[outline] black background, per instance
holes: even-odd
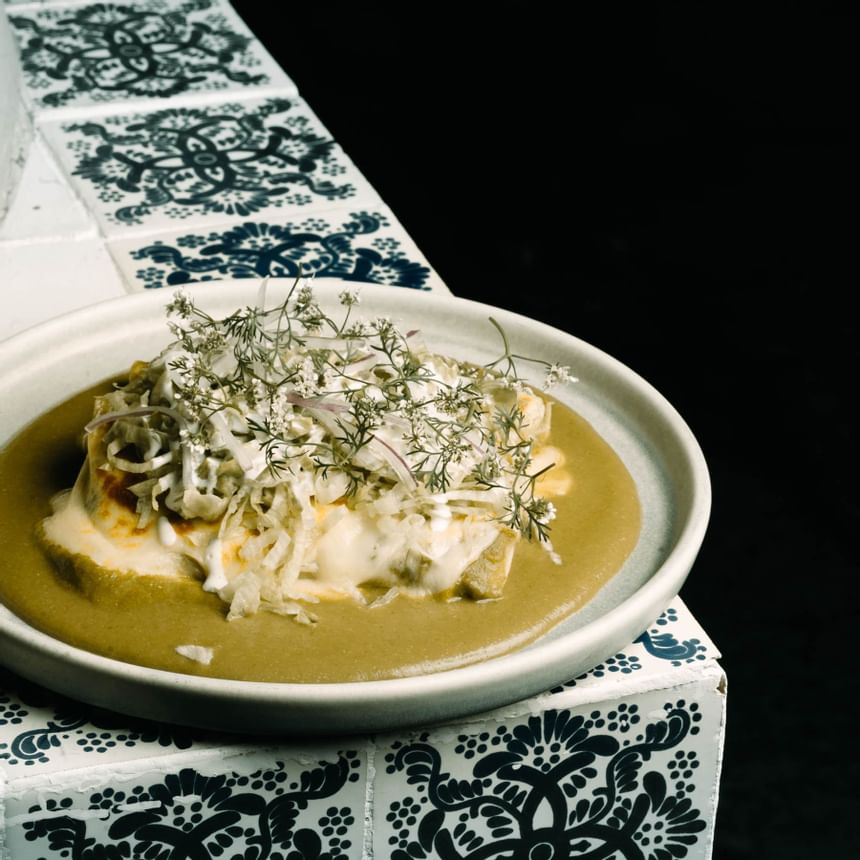
[[[860,855],[855,806],[858,796],[856,606],[857,456],[853,426],[856,361],[857,142],[848,131],[858,100],[849,80],[856,55],[857,21],[825,3],[801,8],[689,4],[692,8],[600,6],[596,13],[565,4],[275,4],[237,1],[234,5],[299,87],[301,94],[393,210],[454,294],[496,304],[554,324],[604,349],[637,370],[672,401],[696,433],[711,467],[715,502],[709,533],[682,596],[720,649],[729,680],[727,744],[716,835],[715,858],[852,858]]]

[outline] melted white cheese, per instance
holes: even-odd
[[[358,587],[369,583],[400,587],[405,591],[427,594],[448,590],[457,583],[465,568],[479,557],[496,538],[500,530],[495,522],[474,517],[453,516],[446,504],[435,504],[429,519],[417,514],[405,516],[374,516],[339,505],[315,509],[321,521],[304,535],[305,554],[301,566],[302,576],[291,583],[280,582],[265,557],[244,559],[242,548],[256,540],[250,533],[233,534],[229,541],[221,539],[212,523],[190,523],[178,533],[164,516],[145,529],[134,529],[135,517],[110,498],[102,498],[96,508],[86,504],[79,483],[44,524],[46,538],[71,552],[86,556],[103,568],[148,576],[187,577],[190,570],[202,570],[205,578],[202,588],[230,600],[239,593],[245,606],[258,605],[258,595],[282,587],[281,598],[312,598],[355,595]],[[285,534],[282,546],[276,542],[267,551],[280,555],[291,539]],[[115,516],[104,516],[106,505],[114,512]]]

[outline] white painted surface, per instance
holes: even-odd
[[[64,313],[125,294],[123,283],[111,258],[99,238],[49,243],[0,243],[0,302],[4,311],[0,316],[0,341],[20,331]]]
[[[17,52],[6,12],[0,7],[0,116],[2,123],[0,134],[0,224],[11,205],[22,170],[27,148],[31,135],[31,126],[21,97],[19,68]]]
[[[0,242],[40,242],[64,239],[94,237],[97,232],[95,223],[83,205],[74,194],[40,136],[36,134],[29,148],[16,193],[5,219],[0,225]]]

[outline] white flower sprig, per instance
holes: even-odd
[[[292,479],[309,468],[327,478],[334,473],[346,478],[347,492],[373,498],[400,483],[403,491],[425,497],[454,490],[501,490],[505,502],[496,508],[500,521],[529,538],[545,539],[556,513],[553,505],[535,493],[537,481],[549,467],[531,472],[536,429],[526,422],[519,399],[534,397],[517,371],[518,360],[545,366],[544,389],[576,380],[566,366],[513,353],[504,330],[494,318],[489,320],[502,337],[503,353],[483,368],[428,353],[415,332],[402,333],[388,316],[361,321],[350,318],[360,301],[359,289],[345,288],[337,296],[345,314],[339,324],[323,311],[309,282],[297,278],[282,305],[266,310],[262,286],[257,304],[217,320],[197,307],[189,295],[178,289],[166,307],[176,340],[164,353],[162,371],[154,362],[148,377],[130,384],[129,393],[145,399],[159,396],[155,379],[166,368],[171,402],[183,424],[172,428],[168,417],[154,419],[166,439],[172,433],[193,444],[193,461],[183,460],[183,481],[203,472],[219,478],[199,491],[218,494],[223,505],[242,487],[233,463],[257,486]],[[268,475],[255,471],[261,458]]]
[[[501,356],[485,366],[491,369],[497,369],[501,366],[503,375],[518,388],[524,384],[517,371],[516,361],[524,361],[542,365],[546,368],[546,373],[542,388],[545,392],[558,385],[570,382],[574,383],[579,381],[576,377],[572,376],[570,367],[533,357],[516,354],[511,351],[507,336],[503,328],[494,318],[490,317],[489,320],[500,334],[503,344],[504,350]]]

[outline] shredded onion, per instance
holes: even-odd
[[[178,411],[172,408],[153,405],[122,411],[117,411],[105,413],[94,418],[85,426],[84,432],[88,434],[102,424],[115,421],[124,418],[143,417],[150,414],[159,413],[167,415],[172,418],[181,426],[184,424],[184,420]]]
[[[434,504],[447,504],[454,501],[465,502],[473,502],[481,504],[489,504],[494,505],[493,498],[506,496],[506,491],[501,488],[495,488],[486,490],[471,490],[463,489],[434,494],[428,497]]]
[[[266,277],[262,278],[259,286],[255,305],[258,312],[265,313],[266,295],[269,278],[267,275]]]
[[[321,397],[309,398],[304,398],[293,392],[289,392],[286,396],[286,401],[293,405],[307,408],[320,409],[325,411],[338,413],[348,411],[349,407],[346,404]]]
[[[405,459],[390,445],[378,436],[373,436],[368,444],[377,453],[391,466],[398,479],[412,489],[417,486],[415,479]]]
[[[242,470],[247,473],[252,469],[253,463],[244,448],[242,444],[233,434],[230,430],[224,417],[220,412],[215,412],[209,417],[210,422],[219,434],[222,442],[227,449],[232,454]]]

